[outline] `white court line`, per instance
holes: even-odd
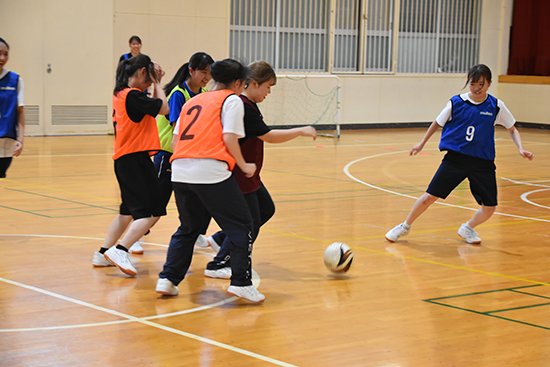
[[[120,320],[97,323],[33,328],[5,329],[0,329],[0,333],[28,331],[37,331],[58,330],[111,325],[136,322],[179,335],[215,346],[254,358],[268,362],[275,365],[287,367],[295,367],[294,365],[252,352],[210,339],[152,322],[148,320],[151,320],[192,313],[209,309],[228,303],[233,302],[238,297],[232,297],[215,303],[194,308],[170,313],[148,316],[140,318],[127,314],[56,293],[32,286],[0,277],[0,281],[43,294],[72,303],[123,318],[125,320]],[[30,237],[53,238],[88,239],[95,240],[99,238],[92,237],[57,235],[21,234],[0,234],[1,237]],[[253,282],[257,288],[262,280],[253,269]],[[155,246],[168,247],[165,245],[147,243]]]
[[[0,333],[30,331],[40,331],[53,330],[70,329],[94,327],[132,322],[131,320],[118,320],[116,321],[111,321],[92,323],[76,324],[56,326],[25,328],[0,329]],[[236,300],[236,297],[231,297],[218,302],[189,309],[163,314],[142,317],[141,319],[148,320],[157,319],[197,312],[217,307]],[[48,238],[82,239],[97,240],[101,240],[104,238],[89,237],[79,236],[59,235],[33,234],[0,234],[0,237],[25,237]],[[252,269],[253,284],[257,287],[261,284],[261,280],[258,274]],[[158,244],[147,242],[143,242],[141,243],[165,248],[169,246],[166,245]],[[208,256],[213,257],[214,255],[201,250],[196,252]]]
[[[399,151],[382,153],[368,156],[354,160],[350,162],[345,166],[343,170],[346,175],[353,180],[359,183],[368,187],[398,196],[410,198],[416,200],[419,198],[417,197],[401,193],[399,192],[387,189],[368,183],[357,178],[350,173],[350,167],[359,162],[365,160],[372,159],[384,156],[398,154],[408,153],[410,151],[406,150],[407,151]],[[495,212],[494,214],[503,216],[516,218],[550,223],[550,220],[540,218],[523,216],[499,212]],[[478,208],[471,208],[463,206],[452,204],[436,201],[435,204],[451,207],[463,209],[472,211],[476,211]],[[431,150],[437,150],[435,149],[428,149]]]
[[[129,322],[135,322],[195,340],[231,351],[237,353],[261,360],[275,365],[287,367],[296,367],[294,365],[252,352],[207,338],[203,337],[180,330],[149,321],[143,318],[134,317],[134,316],[93,304],[52,292],[36,287],[3,278],[0,277],[0,281],[9,284],[23,288],[52,297],[98,311],[126,319]]]
[[[530,194],[538,192],[546,191],[550,190],[550,186],[549,188],[540,189],[531,191],[524,193],[520,196],[523,201],[535,206],[542,208],[549,209],[550,209],[550,207],[549,206],[545,206],[534,202],[526,198],[530,195]]]
[[[534,181],[530,182],[514,180],[509,178],[503,177],[500,178],[503,180],[508,181],[513,183],[525,185],[529,186],[542,187],[546,188],[550,188],[550,186],[549,185],[545,185],[534,183],[532,182],[549,182],[546,180]]]

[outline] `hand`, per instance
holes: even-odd
[[[520,154],[523,158],[527,158],[528,160],[532,160],[534,157],[534,153],[521,149],[519,152]]]
[[[17,140],[14,147],[13,156],[17,157],[18,156],[22,153],[23,148],[23,144],[22,142]]]
[[[317,132],[315,128],[311,126],[306,126],[301,129],[301,135],[304,136],[308,136],[313,138],[313,140],[315,140],[317,136]]]
[[[412,156],[418,154],[423,148],[423,144],[419,143],[415,145],[411,148],[409,155]]]
[[[151,78],[153,81],[153,82],[157,84],[160,83],[162,78],[165,74],[165,73],[159,64],[155,63],[153,63],[154,66],[153,71],[151,74]]]
[[[248,179],[249,178],[253,176],[257,169],[256,164],[252,163],[247,163],[245,162],[242,166],[238,166]]]

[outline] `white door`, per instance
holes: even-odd
[[[45,131],[46,135],[65,134],[107,133],[111,130],[111,99],[113,84],[112,38],[113,32],[113,1],[65,0],[46,0],[43,5],[44,33],[43,43],[44,55],[43,61],[44,77],[44,103]]]

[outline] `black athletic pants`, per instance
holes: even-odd
[[[235,179],[231,177],[223,182],[212,184],[205,184],[173,183],[173,187],[180,220],[180,226],[172,236],[167,253],[167,258],[159,277],[166,278],[176,285],[182,281],[190,266],[192,260],[194,244],[202,229],[207,227],[212,217],[231,240],[229,251],[232,260],[231,265],[232,272],[231,285],[240,286],[246,286],[251,285],[252,220],[247,204]]]

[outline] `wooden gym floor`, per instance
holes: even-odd
[[[112,136],[27,138],[24,155],[15,159],[6,179],[0,181],[0,366],[478,366],[550,366],[550,160],[550,135],[548,130],[521,129],[525,147],[537,155],[532,162],[520,158],[506,131],[497,129],[497,171],[500,205],[496,215],[477,229],[483,240],[482,246],[468,246],[457,237],[456,230],[477,208],[465,182],[441,205],[436,204],[419,219],[408,236],[394,245],[383,240],[385,232],[403,219],[414,201],[424,191],[442,156],[437,149],[437,134],[420,156],[408,157],[408,149],[420,139],[425,129],[345,131],[340,141],[323,137],[314,142],[306,139],[266,147],[266,160],[262,176],[278,207],[275,217],[264,227],[254,248],[253,265],[266,300],[262,305],[245,304],[224,293],[229,281],[206,278],[201,274],[212,253],[207,250],[196,250],[190,273],[180,286],[180,297],[162,298],[153,291],[171,233],[177,228],[178,218],[173,202],[167,214],[145,239],[145,255],[132,257],[140,274],[130,279],[113,268],[94,269],[90,261],[118,207],[118,190],[111,165]],[[341,240],[353,247],[355,258],[349,274],[338,277],[327,272],[321,258],[326,245]]]

